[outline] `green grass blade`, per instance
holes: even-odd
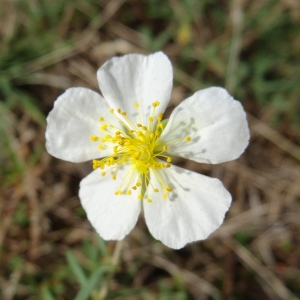
[[[92,274],[85,285],[84,285],[76,296],[74,300],[87,300],[92,292],[98,284],[98,289],[99,287],[99,282],[103,274],[103,273],[107,271],[107,267],[103,266],[101,266]]]
[[[42,300],[55,300],[55,299],[49,290],[47,286],[44,286],[42,289]]]
[[[67,261],[73,273],[76,277],[82,287],[86,285],[87,283],[87,279],[85,274],[83,270],[72,252],[68,250],[66,253],[66,255]]]

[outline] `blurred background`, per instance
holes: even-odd
[[[86,299],[175,300],[198,299],[228,300],[247,299],[300,299],[300,99],[300,0],[168,0],[0,0],[0,212],[0,299],[82,300]],[[161,49],[169,56],[174,68],[174,88],[167,114],[184,99],[199,89],[211,86],[224,86],[245,106],[251,130],[251,142],[246,151],[238,160],[213,166],[178,159],[176,163],[191,170],[220,179],[233,196],[233,202],[223,225],[205,241],[191,244],[176,252],[151,238],[142,215],[136,227],[125,239],[122,250],[116,249],[114,242],[103,242],[94,232],[85,215],[78,198],[79,181],[92,170],[92,163],[74,164],[52,158],[45,150],[45,120],[56,98],[69,87],[84,86],[99,92],[96,77],[96,70],[112,56],[135,52],[147,54]]]

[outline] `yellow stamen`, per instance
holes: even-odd
[[[132,122],[127,116],[126,112],[121,110],[121,108],[117,109],[118,114],[114,114],[114,108],[109,110],[117,120],[120,126],[115,125],[116,122],[105,121],[104,117],[99,118],[101,122],[106,122],[101,124],[99,136],[94,135],[89,137],[91,141],[98,141],[97,146],[99,150],[106,149],[110,149],[112,154],[105,158],[97,160],[93,160],[93,168],[103,170],[100,175],[105,176],[107,172],[110,172],[112,180],[116,180],[118,171],[124,163],[130,166],[129,170],[121,180],[120,186],[115,193],[117,195],[129,195],[133,194],[140,200],[145,198],[148,203],[152,202],[148,195],[149,187],[156,193],[162,192],[159,196],[165,199],[168,198],[168,193],[172,192],[172,188],[168,184],[168,180],[163,173],[162,169],[171,167],[172,158],[165,153],[170,145],[184,142],[192,140],[189,135],[180,140],[169,143],[161,139],[165,124],[161,122],[164,114],[156,112],[156,109],[160,104],[159,100],[152,103],[152,110],[148,117],[147,124],[143,124],[143,119],[140,113],[139,104],[134,103],[139,119],[138,124]],[[154,187],[152,183],[152,175],[157,179],[157,186]],[[161,159],[167,161],[162,163]]]

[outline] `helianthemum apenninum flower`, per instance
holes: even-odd
[[[94,171],[80,182],[79,196],[88,218],[100,236],[107,240],[112,239],[121,240],[133,229],[143,206],[146,223],[152,235],[169,247],[177,249],[190,242],[204,239],[222,224],[225,214],[231,204],[231,196],[218,179],[212,178],[172,165],[172,156],[178,156],[202,163],[216,164],[236,159],[241,155],[248,144],[249,132],[245,113],[240,103],[232,98],[224,88],[213,87],[198,91],[175,108],[168,120],[163,120],[163,114],[169,101],[172,87],[173,75],[171,63],[164,53],[158,52],[151,55],[131,54],[110,59],[98,71],[97,75],[102,95],[85,88],[70,88],[56,100],[54,107],[47,118],[46,145],[48,152],[58,158],[77,163],[92,160]]]

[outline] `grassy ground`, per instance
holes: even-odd
[[[300,42],[299,37],[300,15],[300,2],[296,0],[235,0],[231,1],[195,0],[101,0],[67,0],[63,1],[41,0],[0,0],[0,189],[0,298],[5,300],[18,299],[66,300],[101,299],[154,299],[167,300],[204,299],[225,300],[250,299],[300,299],[300,168],[300,100]],[[194,91],[213,85],[225,86],[246,108],[251,129],[251,144],[239,160],[214,166],[179,160],[175,163],[194,171],[220,178],[233,195],[234,201],[223,226],[205,241],[192,244],[179,251],[174,251],[153,240],[142,217],[133,231],[124,241],[122,251],[112,242],[103,242],[93,231],[80,205],[77,194],[80,180],[91,171],[91,163],[71,164],[50,157],[45,150],[44,143],[45,119],[57,96],[70,86],[84,86],[98,90],[95,72],[110,57],[132,52],[148,53],[162,49],[169,56],[174,67],[175,84],[168,112]]]

